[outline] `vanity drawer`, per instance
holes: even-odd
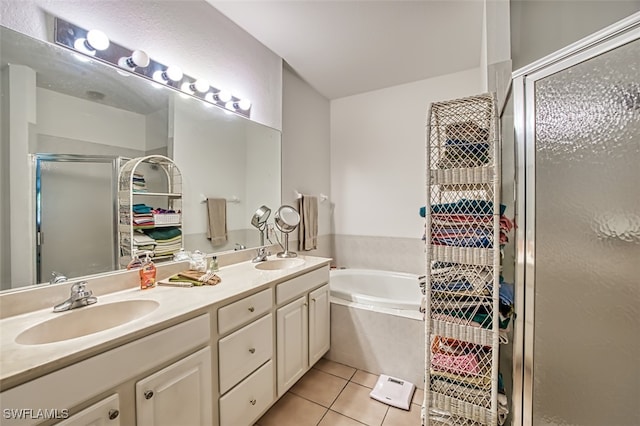
[[[278,305],[283,303],[307,292],[312,289],[328,282],[329,282],[329,267],[328,265],[277,285],[276,290],[276,302]]]
[[[258,317],[271,309],[272,305],[272,289],[270,288],[247,297],[218,309],[218,330],[219,334],[223,334],[236,327],[246,323]]]
[[[271,313],[266,316],[244,327],[219,341],[219,372],[220,394],[223,394],[273,356],[273,317]]]
[[[228,426],[251,425],[274,400],[273,371],[273,361],[270,360],[263,366],[227,394],[220,399],[220,426]]]

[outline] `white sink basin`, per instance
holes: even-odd
[[[257,263],[255,266],[256,269],[263,270],[281,270],[301,266],[305,263],[305,259],[293,258],[285,258],[281,259],[268,260],[264,262]]]
[[[16,338],[16,343],[26,345],[34,345],[57,342],[76,338],[102,331],[127,323],[150,313],[159,307],[159,303],[151,300],[130,300],[105,304],[97,304],[86,307],[78,308],[60,314],[56,317],[31,327],[19,334]]]

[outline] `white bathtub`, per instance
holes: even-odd
[[[374,270],[353,269],[331,270],[330,277],[331,301],[331,347],[325,358],[375,374],[385,374],[411,382],[423,389],[425,337],[423,315],[419,310],[422,295],[419,286],[418,275]]]
[[[419,286],[418,276],[414,274],[376,270],[356,269],[340,269],[330,271],[330,282],[331,296],[347,301],[355,302],[364,305],[410,311],[415,313],[419,312],[420,304],[422,295]]]

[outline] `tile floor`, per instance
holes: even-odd
[[[370,398],[369,394],[378,379],[376,375],[324,359],[322,359],[308,372],[261,418],[255,424],[259,426],[421,426],[420,414],[423,394],[421,389],[416,390],[409,411],[389,406]]]

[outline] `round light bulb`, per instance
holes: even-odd
[[[158,70],[154,72],[152,77],[154,81],[155,81],[159,83],[165,83],[166,81],[163,76],[164,72],[162,70]]]
[[[238,102],[238,107],[243,110],[245,111],[249,109],[251,107],[251,103],[250,101],[246,99],[243,99]]]
[[[148,66],[150,62],[150,58],[144,51],[140,50],[136,50],[128,57],[121,57],[118,61],[118,65],[123,68],[127,68],[133,70],[137,67],[143,68]]]
[[[186,93],[190,95],[191,95],[194,93],[192,89],[191,88],[192,84],[188,82],[184,82],[181,86],[181,90]]]
[[[191,86],[192,90],[196,91],[200,93],[205,93],[209,90],[210,86],[209,82],[207,80],[203,79],[197,79]]]
[[[234,102],[230,101],[225,103],[225,108],[229,110],[234,111],[236,110],[236,104]]]
[[[81,52],[87,55],[94,56],[96,52],[96,50],[92,49],[91,48],[87,46],[87,40],[84,38],[79,38],[74,41],[74,48],[80,52]]]
[[[176,82],[181,80],[183,78],[183,74],[182,70],[178,67],[174,66],[171,66],[166,69],[164,73],[168,79]]]
[[[108,48],[110,43],[109,39],[104,32],[99,30],[93,29],[88,31],[86,39],[92,49],[97,50],[104,50]]]
[[[231,100],[232,95],[228,92],[224,90],[220,90],[222,91],[218,92],[217,97],[221,102],[225,102],[225,103]]]

